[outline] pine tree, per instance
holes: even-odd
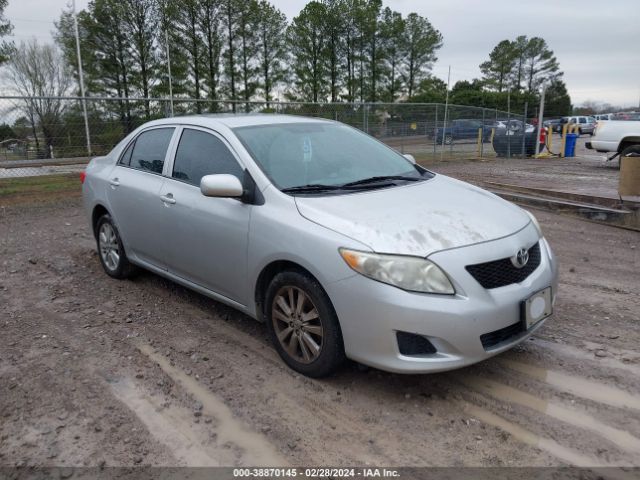
[[[13,28],[12,24],[4,17],[4,11],[6,8],[9,0],[0,0],[0,38],[4,37],[12,33]],[[0,65],[4,63],[8,60],[11,53],[13,49],[13,44],[10,42],[2,41],[0,44]]]
[[[499,92],[501,92],[507,88],[509,84],[511,75],[514,69],[516,62],[516,54],[513,42],[507,40],[503,40],[496,45],[489,56],[489,60],[481,64],[480,67],[486,86]]]
[[[405,22],[400,13],[393,11],[387,7],[382,14],[382,23],[381,28],[382,44],[386,65],[384,72],[384,84],[382,95],[385,100],[392,102],[396,100],[403,88],[402,81],[402,65],[404,61],[404,52],[402,48],[402,40],[405,28]]]
[[[442,36],[438,30],[434,29],[430,22],[426,18],[422,17],[415,13],[412,13],[407,16],[404,39],[406,75],[407,90],[410,98],[413,94],[417,84],[428,76],[433,63],[437,60],[436,53],[438,49],[442,46]]]
[[[295,95],[304,100],[316,102],[326,100],[327,88],[327,49],[326,39],[322,25],[327,12],[326,5],[313,0],[305,6],[298,16],[294,18],[288,30],[288,38],[293,60],[292,67],[294,74]]]
[[[258,87],[263,93],[268,109],[273,90],[285,77],[287,57],[288,56],[286,38],[287,19],[283,13],[266,0],[261,0],[257,5],[258,10],[257,15],[258,57],[260,76],[258,83]]]

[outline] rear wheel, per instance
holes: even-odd
[[[128,278],[134,274],[136,269],[128,260],[118,231],[110,215],[106,214],[100,217],[96,225],[97,241],[98,254],[102,265],[106,273],[113,278],[122,279]]]
[[[342,337],[337,317],[327,295],[317,281],[310,276],[300,271],[285,271],[276,275],[267,289],[265,306],[267,326],[273,343],[278,353],[289,367],[309,377],[322,377],[333,373],[344,361],[345,357]]]

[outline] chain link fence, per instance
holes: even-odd
[[[93,97],[85,99],[89,134],[87,139],[81,97],[0,97],[0,178],[36,175],[79,170],[93,156],[106,154],[128,133],[149,120],[173,116],[224,113],[273,113],[325,118],[345,123],[368,133],[403,153],[410,153],[423,163],[460,159],[496,156],[491,146],[492,128],[510,121],[523,121],[524,116],[502,111],[474,107],[438,104],[394,103],[309,103],[293,102],[219,101],[180,98],[144,99]]]

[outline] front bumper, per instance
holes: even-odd
[[[483,347],[479,336],[512,325],[520,320],[520,305],[522,301],[541,289],[551,286],[554,301],[557,292],[558,272],[555,258],[545,239],[540,238],[541,262],[538,268],[523,282],[489,290],[485,289],[463,268],[468,265],[510,256],[522,246],[531,247],[538,239],[537,230],[531,224],[522,231],[507,238],[453,250],[439,252],[429,257],[450,275],[457,293],[451,296],[412,293],[357,275],[331,284],[326,287],[340,321],[347,356],[355,361],[384,370],[400,373],[425,373],[449,370],[476,363],[513,347],[527,338],[545,322],[539,322],[534,327],[488,349]],[[396,336],[397,330],[425,336],[437,349],[437,353],[412,356],[400,354]]]

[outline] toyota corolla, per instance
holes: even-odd
[[[484,190],[428,170],[371,137],[342,123],[281,115],[232,115],[171,118],[149,122],[132,132],[106,156],[92,159],[82,176],[84,202],[104,271],[113,278],[126,279],[139,268],[150,270],[265,322],[277,352],[292,369],[315,378],[335,371],[346,358],[387,371],[407,373],[437,372],[469,365],[505,351],[526,339],[551,315],[557,291],[557,261],[532,214]]]

